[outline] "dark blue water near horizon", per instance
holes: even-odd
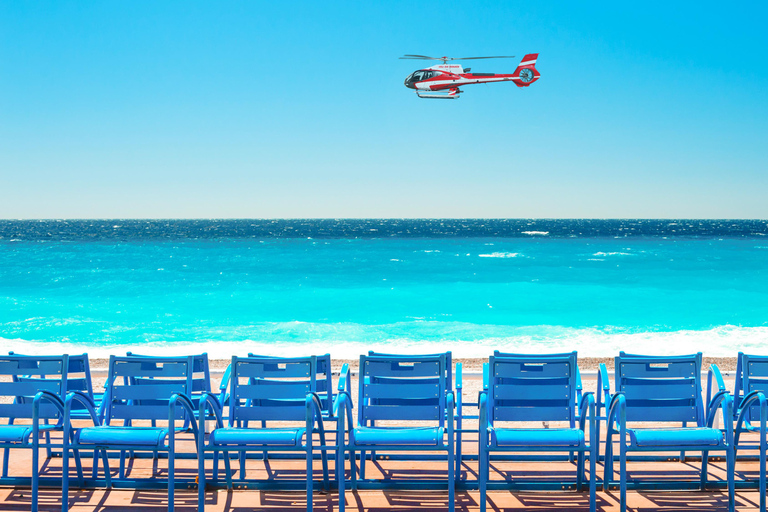
[[[536,236],[563,237],[714,237],[745,238],[768,236],[768,220],[688,219],[147,219],[99,219],[95,220],[0,220],[0,240],[58,240],[62,241],[254,238],[469,238],[496,237],[511,238]]]

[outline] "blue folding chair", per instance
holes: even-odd
[[[702,353],[684,356],[642,356],[622,353],[615,360],[615,392],[610,398],[607,416],[604,489],[610,489],[613,476],[613,436],[618,433],[620,469],[620,503],[622,512],[626,511],[627,474],[626,469],[627,453],[632,452],[702,451],[700,486],[702,490],[706,488],[708,457],[709,451],[725,451],[727,463],[727,478],[729,497],[729,510],[734,510],[734,467],[735,459],[733,425],[733,399],[727,392],[721,391],[716,394],[705,410],[702,395],[701,381]],[[695,427],[663,425],[655,428],[627,428],[627,422],[637,422],[695,424]],[[722,409],[726,431],[712,427],[718,408]]]
[[[6,423],[0,425],[0,447],[4,448],[6,453],[3,463],[3,476],[0,481],[12,479],[8,475],[8,450],[21,448],[32,450],[32,472],[31,476],[32,512],[38,511],[39,463],[40,433],[45,434],[44,447],[49,451],[52,447],[49,433],[62,430],[61,420],[64,412],[64,403],[62,397],[66,391],[67,373],[69,367],[68,356],[42,356],[2,355],[0,359],[0,376],[11,379],[10,383],[6,381],[0,382],[0,418],[4,418]],[[20,425],[17,420],[25,420]],[[17,485],[17,481],[10,484]]]
[[[339,418],[337,436],[337,466],[339,473],[339,508],[341,512],[345,511],[345,487],[344,468],[347,451],[349,455],[351,470],[351,488],[358,488],[365,479],[365,452],[383,449],[395,451],[447,451],[449,510],[454,510],[455,465],[454,448],[454,417],[455,401],[453,392],[447,386],[447,354],[427,356],[393,356],[387,355],[361,356],[359,374],[358,427],[352,428],[352,405],[347,394],[340,394]],[[431,488],[436,484],[427,482],[416,482],[416,488]],[[414,422],[431,422],[434,426],[402,426]],[[398,426],[387,426],[380,423],[389,420],[397,422]],[[361,452],[359,480],[357,466],[357,452]],[[345,424],[345,414],[349,421]]]
[[[576,489],[582,491],[585,463],[585,454],[589,452],[590,466],[589,486],[590,498],[590,510],[594,512],[596,505],[596,466],[599,442],[596,437],[594,398],[593,393],[584,393],[578,405],[579,415],[578,427],[575,422],[576,410],[574,403],[577,391],[577,356],[575,352],[565,355],[548,355],[538,358],[529,354],[518,357],[492,356],[488,362],[489,387],[480,393],[479,466],[480,506],[482,512],[486,511],[486,496],[489,477],[491,452],[578,452],[576,475]],[[502,427],[499,423],[529,422],[568,422],[568,427],[540,428]],[[589,418],[589,442],[585,434],[587,414]]]
[[[462,452],[463,422],[466,419],[477,419],[475,415],[464,415],[462,367],[461,363],[457,363],[455,369],[455,375],[453,371],[452,356],[451,352],[427,354],[419,354],[419,356],[434,356],[438,357],[444,354],[446,357],[446,385],[448,390],[454,392],[455,402],[455,410],[454,414],[455,422],[454,432],[455,440],[455,466],[454,475],[457,482],[460,480],[461,474]],[[411,357],[403,354],[398,354],[369,351],[368,356],[377,356],[393,358]],[[370,452],[371,461],[375,459],[375,452]],[[367,456],[368,451],[361,454]],[[454,386],[454,374],[455,376],[455,389]]]
[[[119,479],[125,479],[124,453],[136,451],[168,453],[168,510],[172,511],[174,507],[175,463],[175,439],[177,431],[185,429],[176,427],[176,421],[189,422],[195,412],[189,394],[191,389],[194,364],[194,357],[124,357],[110,356],[106,390],[103,400],[105,417],[102,421],[91,398],[79,391],[69,392],[65,400],[63,457],[62,510],[67,511],[69,482],[69,451],[73,451],[80,487],[85,483],[80,458],[80,450],[101,452],[106,488],[112,488],[112,477],[106,451],[120,451]],[[78,428],[72,425],[71,413],[76,405],[88,409],[93,426]],[[94,457],[93,480],[98,476],[98,457]],[[195,441],[198,437],[197,424],[191,421]],[[165,427],[156,426],[156,421],[168,421]],[[152,426],[134,425],[134,422],[147,422]]]
[[[313,434],[319,434],[320,444],[317,448],[320,452],[323,471],[323,489],[329,489],[327,450],[320,399],[317,393],[317,360],[315,356],[300,358],[283,358],[257,357],[239,358],[234,356],[230,368],[230,377],[228,426],[224,428],[221,404],[216,396],[210,393],[203,395],[199,413],[201,428],[203,419],[211,410],[215,416],[217,426],[206,441],[202,434],[198,441],[198,485],[199,499],[198,510],[203,511],[205,502],[206,477],[204,464],[205,453],[212,452],[215,462],[220,452],[224,454],[227,490],[232,490],[234,486],[230,464],[229,452],[304,452],[306,457],[306,478],[307,510],[311,511],[313,506],[312,493],[314,488],[313,461],[315,450]],[[245,480],[245,456],[240,458],[240,482]],[[286,483],[270,481],[267,488],[277,488],[286,487]],[[280,426],[268,427],[266,422],[281,422]],[[249,422],[262,423],[260,428],[250,427]],[[214,479],[218,479],[217,465],[214,465]]]
[[[574,413],[569,427],[574,428],[576,423],[580,418],[580,414],[579,407],[582,400],[583,388],[581,376],[577,359],[576,370],[575,394],[573,403]],[[535,359],[560,358],[569,357],[572,353],[555,353],[543,354],[517,353],[501,352],[495,349],[494,354],[495,357],[530,358]],[[484,389],[487,390],[489,379],[484,375]],[[569,458],[571,462],[575,461],[575,453],[571,452]],[[486,362],[483,368],[484,372],[488,372],[488,366]],[[599,422],[596,422],[597,427],[599,432]],[[599,439],[599,435],[594,438]]]
[[[748,355],[740,352],[738,355],[734,397],[736,427],[734,433],[734,449],[737,454],[739,450],[758,450],[759,456],[760,472],[759,476],[760,508],[761,512],[766,512],[766,458],[768,454],[768,442],[766,438],[766,431],[768,427],[768,402],[765,397],[768,392],[768,356]],[[759,434],[757,442],[744,440],[741,435],[755,432]]]

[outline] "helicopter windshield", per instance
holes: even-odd
[[[420,70],[411,74],[406,80],[407,83],[412,83],[422,81],[435,76],[435,72],[431,71],[424,71]]]

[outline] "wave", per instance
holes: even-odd
[[[563,352],[577,350],[582,357],[609,357],[617,355],[621,350],[663,355],[683,354],[701,352],[710,357],[735,357],[739,351],[758,353],[764,352],[768,335],[768,327],[719,326],[708,330],[648,331],[631,332],[623,328],[570,328],[558,326],[515,326],[481,325],[456,322],[415,321],[375,326],[358,324],[319,324],[292,322],[273,325],[269,339],[245,339],[239,340],[210,338],[191,341],[149,341],[120,344],[94,344],[0,338],[0,342],[5,350],[29,354],[81,353],[88,352],[91,357],[106,357],[132,351],[153,355],[175,355],[207,352],[212,358],[227,359],[232,355],[244,355],[249,352],[271,355],[330,353],[335,359],[356,359],[368,350],[414,354],[450,350],[455,357],[468,358],[486,357],[496,350],[530,353]],[[297,339],[290,339],[298,330],[305,334]]]
[[[513,258],[521,256],[520,253],[502,252],[495,252],[488,254],[479,254],[479,257],[490,258]]]

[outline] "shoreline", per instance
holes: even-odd
[[[583,372],[593,372],[598,370],[600,363],[605,364],[608,370],[612,371],[614,367],[614,357],[584,357],[578,359],[579,370]],[[710,364],[716,364],[722,372],[736,372],[737,357],[703,357],[702,371],[708,371]],[[481,372],[483,363],[487,362],[488,358],[453,358],[453,364],[462,363],[464,372]],[[332,367],[334,372],[338,372],[344,364],[348,364],[354,374],[357,370],[359,365],[359,359],[332,359]],[[225,370],[230,363],[232,359],[209,358],[210,371],[218,373]],[[92,371],[107,371],[109,359],[105,358],[90,358],[89,360]]]

